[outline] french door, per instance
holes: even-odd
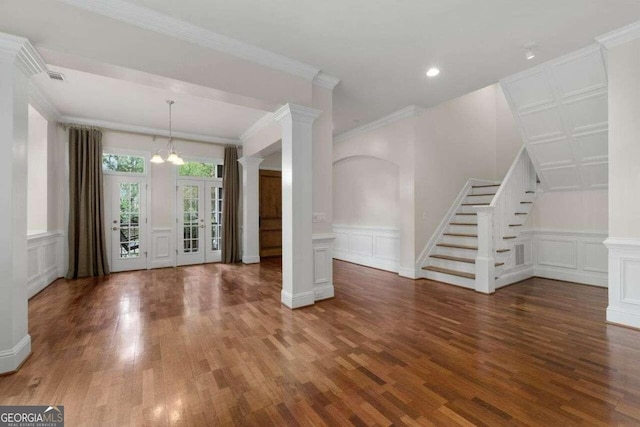
[[[146,178],[122,176],[108,176],[108,184],[110,194],[109,219],[107,223],[109,236],[111,241],[111,270],[114,272],[147,269],[147,187]]]
[[[216,262],[221,261],[221,249],[222,187],[221,182],[215,182],[192,180],[185,180],[179,179],[177,187],[177,234],[176,238],[177,244],[177,265],[186,265]]]

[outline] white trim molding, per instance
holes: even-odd
[[[167,129],[147,127],[114,122],[73,116],[63,115],[60,119],[61,125],[70,124],[75,124],[87,126],[93,126],[117,132],[126,132],[168,138],[170,133]],[[178,139],[190,141],[203,142],[226,145],[240,145],[242,140],[235,138],[231,138],[200,134],[173,131],[173,135],[174,139]]]
[[[398,121],[418,116],[426,109],[415,105],[411,105],[402,109],[380,118],[342,133],[334,137],[334,143],[341,142],[361,134],[372,131]]]
[[[322,234],[313,234],[313,261],[314,279],[313,288],[315,301],[323,300],[334,297],[333,274],[333,243],[336,236],[332,233],[326,233]]]
[[[64,277],[65,269],[63,255],[65,240],[64,238],[65,234],[61,231],[53,231],[27,236],[27,269],[28,273],[27,286],[28,299],[32,297],[44,289],[59,278]]]
[[[31,77],[46,71],[48,66],[38,52],[33,46],[28,39],[4,33],[0,33],[0,60],[15,61],[17,66],[26,76]]]
[[[640,20],[624,27],[620,28],[598,37],[596,37],[596,41],[604,46],[605,48],[610,49],[614,47],[634,40],[640,38]]]
[[[320,68],[275,53],[214,32],[192,24],[163,14],[151,9],[133,4],[123,0],[58,0],[64,3],[115,19],[147,30],[162,34],[210,49],[225,53],[239,58],[312,81],[320,71]]]
[[[149,269],[173,267],[176,267],[175,244],[175,233],[172,227],[153,227],[151,230],[151,260],[148,267]]]
[[[0,374],[6,374],[15,372],[31,353],[31,339],[30,335],[26,335],[12,348],[8,350],[0,351]]]
[[[609,267],[609,305],[607,309],[607,321],[631,327],[640,328],[640,238],[617,238],[611,237],[604,242],[609,251],[608,259]]]
[[[268,126],[276,123],[274,116],[274,113],[269,112],[264,115],[255,122],[244,131],[240,137],[240,140],[243,142],[250,138],[263,129]]]
[[[398,228],[382,227],[369,227],[346,225],[333,225],[335,237],[333,258],[345,261],[396,273],[400,273],[400,232]],[[416,273],[409,269],[403,272],[403,277],[410,277]]]
[[[48,121],[54,122],[59,121],[62,115],[61,113],[46,95],[33,80],[30,80],[29,85],[29,103]]]
[[[340,83],[340,79],[334,76],[328,74],[322,71],[320,71],[314,78],[312,81],[312,85],[333,91],[332,90]]]

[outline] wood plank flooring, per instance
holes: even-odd
[[[0,378],[0,404],[64,404],[68,426],[113,425],[257,425],[328,425],[332,426],[393,425],[530,425],[553,426],[590,425],[640,425],[640,332],[604,323],[607,290],[536,278],[504,289],[491,297],[425,280],[413,282],[393,274],[335,261],[336,298],[294,312],[280,305],[280,265],[274,260],[251,266],[210,265],[117,274],[100,280],[58,281],[29,302],[33,354],[17,374]]]

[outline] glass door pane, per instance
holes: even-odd
[[[140,183],[121,182],[119,186],[120,194],[119,206],[120,210],[120,231],[119,235],[120,245],[120,258],[136,258],[140,257],[140,210],[141,206],[140,201]]]
[[[190,180],[179,180],[177,188],[177,242],[178,256],[177,265],[183,265],[196,264],[205,262],[205,229],[206,225],[204,212],[205,208],[204,189],[204,183]]]
[[[146,221],[147,217],[146,204],[146,178],[138,178],[109,175],[105,175],[105,196],[109,194],[110,203],[106,204],[105,215],[107,219],[107,237],[111,245],[110,258],[111,270],[115,272],[142,269],[147,269],[147,250]]]

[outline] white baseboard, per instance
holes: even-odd
[[[607,309],[607,321],[632,327],[640,328],[640,238],[609,238],[604,242],[609,250],[609,305]]]
[[[411,268],[406,268],[400,267],[399,266],[398,271],[399,276],[406,278],[415,280],[421,277],[420,271],[415,270],[417,269]]]
[[[334,296],[334,287],[331,283],[326,285],[320,286],[314,286],[314,300],[317,301],[333,298]]]
[[[166,268],[170,268],[175,267],[175,261],[172,259],[168,260],[152,260],[150,264],[150,268],[153,269]]]
[[[640,310],[632,311],[624,309],[608,306],[606,314],[607,321],[613,323],[617,324],[636,328],[640,328]]]
[[[26,335],[22,340],[11,349],[0,351],[0,374],[15,372],[29,355],[31,352],[31,339],[30,335]]]
[[[534,267],[530,265],[528,266],[525,265],[518,269],[514,269],[507,272],[499,278],[496,282],[496,289],[498,289],[518,282],[534,277]]]
[[[331,298],[334,296],[333,275],[333,245],[335,238],[334,233],[318,233],[313,235],[313,267],[314,281],[313,288],[315,301]]]
[[[281,293],[281,301],[286,307],[293,309],[313,305],[315,301],[315,293],[312,291],[300,293],[294,295],[289,293],[282,290]]]
[[[260,263],[260,256],[258,255],[252,256],[246,255],[248,256],[243,255],[242,258],[242,262],[245,264],[251,264]]]
[[[596,275],[587,274],[573,271],[567,271],[559,269],[547,268],[536,266],[533,271],[535,277],[538,277],[550,279],[589,285],[607,288],[608,287],[607,278]]]

